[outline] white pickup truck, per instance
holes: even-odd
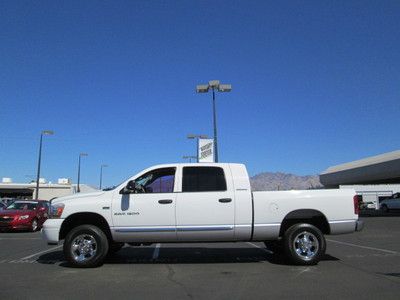
[[[362,230],[363,222],[358,220],[358,199],[353,190],[323,190],[260,192],[252,192],[248,174],[244,165],[227,163],[193,164],[158,165],[144,170],[111,190],[61,197],[53,200],[50,210],[50,218],[43,224],[42,235],[49,244],[55,244],[64,239],[64,256],[70,264],[79,267],[93,267],[102,264],[107,254],[118,251],[126,243],[136,245],[160,242],[226,242],[261,241],[274,250],[282,249],[293,264],[309,265],[316,264],[323,257],[326,247],[325,234],[342,234]]]

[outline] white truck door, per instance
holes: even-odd
[[[177,222],[177,230],[178,240],[183,241],[216,241],[233,240],[234,234],[234,200],[233,185],[229,167],[203,166],[185,166],[181,169],[182,175],[182,192],[177,194],[176,214]]]
[[[176,232],[175,212],[176,200],[176,194],[174,191],[176,168],[172,167],[152,170],[136,178],[134,182],[136,188],[129,194],[121,194],[118,190],[114,197],[112,206],[113,226],[112,230],[113,236],[116,241],[132,242],[141,242],[176,241],[177,237]]]

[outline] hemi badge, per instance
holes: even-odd
[[[109,209],[110,209],[110,207],[104,207],[101,209],[106,209],[104,210]]]

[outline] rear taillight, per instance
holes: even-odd
[[[360,197],[357,195],[356,194],[353,198],[354,208],[354,213],[358,215],[359,213],[359,209]]]

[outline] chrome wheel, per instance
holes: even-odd
[[[35,218],[32,222],[31,226],[31,230],[34,231],[36,231],[38,227],[38,224],[36,219]]]
[[[299,258],[303,260],[308,261],[312,260],[317,254],[319,249],[319,242],[316,236],[313,234],[307,231],[303,231],[296,236],[293,243],[293,247],[295,251]]]
[[[97,244],[96,239],[91,235],[87,234],[83,234],[76,237],[71,244],[70,250],[73,258],[76,262],[83,262],[87,261],[91,259],[96,255],[97,249]]]

